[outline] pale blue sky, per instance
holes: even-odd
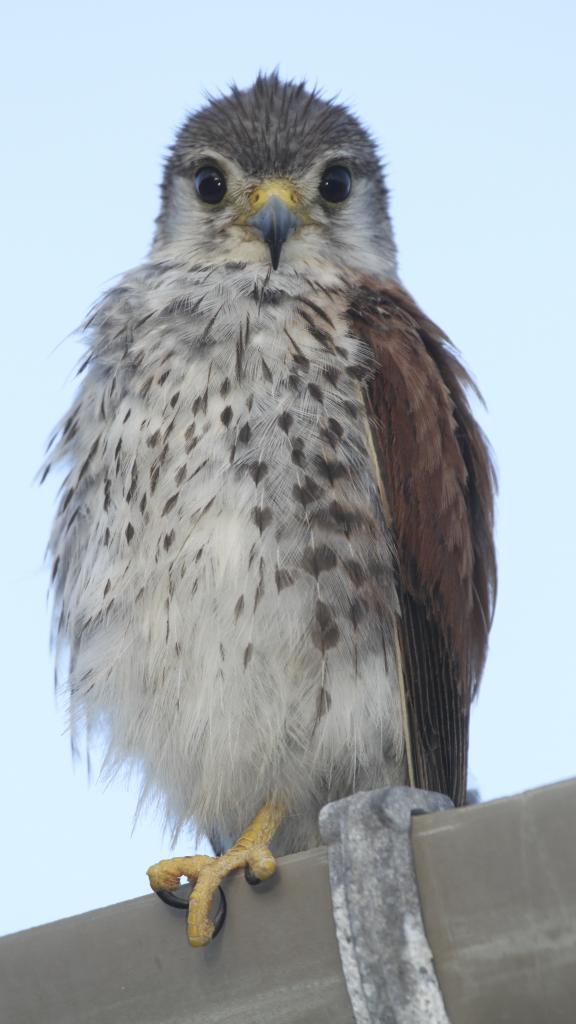
[[[574,294],[575,201],[574,82],[575,8],[571,2],[455,2],[253,3],[137,2],[62,3],[15,3],[4,21],[2,66],[10,99],[4,122],[2,280],[9,282],[2,301],[2,529],[2,796],[4,831],[0,849],[2,888],[0,931],[16,930],[146,892],[145,868],[169,851],[152,814],[131,831],[136,792],[121,785],[88,787],[82,765],[72,768],[63,712],[54,705],[43,553],[54,502],[53,484],[39,490],[32,484],[46,438],[72,396],[79,345],[69,335],[112,277],[140,261],[150,241],[163,154],[185,112],[232,80],[247,86],[260,68],[308,80],[349,102],[374,133],[386,159],[403,279],[425,310],[454,338],[481,387],[489,410],[481,416],[495,449],[501,480],[498,527],[501,586],[489,661],[473,722],[470,767],[485,799],[576,775],[575,619]]]

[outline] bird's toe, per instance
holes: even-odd
[[[147,872],[151,887],[156,892],[163,890],[172,890],[178,887],[183,876],[191,882],[195,882],[203,866],[207,863],[211,862],[215,859],[209,856],[195,855],[197,856],[165,859],[150,867]]]

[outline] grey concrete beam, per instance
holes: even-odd
[[[356,1010],[356,1024],[419,1023],[416,1011],[429,1012],[428,1022],[442,1020],[429,959],[430,950],[450,1024],[575,1024],[576,1012],[576,780],[500,801],[409,818],[411,809],[437,796],[412,793],[397,807],[398,790],[360,794],[325,810],[331,852],[346,868],[341,883],[335,880],[334,903],[344,967],[342,971],[331,903],[326,848],[281,859],[277,878],[252,889],[240,875],[227,881],[228,916],[223,931],[207,949],[191,950],[186,941],[184,915],[166,907],[153,895],[0,939],[0,1024],[312,1024],[355,1024],[343,974],[353,998],[361,985],[365,1007]],[[402,939],[406,920],[414,921],[415,883],[418,889],[425,932],[412,947]],[[346,956],[347,926],[360,930],[355,967]],[[423,1004],[410,1003],[408,996],[415,971],[424,979]],[[388,1004],[365,998],[371,987],[388,993]]]
[[[576,779],[509,798],[413,819],[412,842],[424,922],[449,1017],[454,1024],[568,1024],[576,1023]]]
[[[184,913],[166,907],[154,894],[0,939],[0,1024],[355,1024],[342,973],[332,917],[326,850],[322,848],[283,858],[277,876],[258,887],[250,887],[241,875],[224,882],[229,911],[223,931],[209,947],[193,950],[187,943]]]

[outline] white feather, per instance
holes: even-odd
[[[103,728],[109,738],[109,770],[128,762],[142,770],[146,791],[160,797],[174,826],[193,820],[199,832],[234,838],[269,797],[286,800],[291,812],[274,845],[281,852],[317,843],[317,810],[325,801],[354,790],[403,780],[402,725],[390,630],[397,612],[389,537],[382,517],[361,421],[347,410],[357,405],[357,384],[345,373],[346,365],[368,363],[368,355],[346,331],[344,295],[349,285],[325,261],[279,270],[267,287],[286,293],[277,304],[261,299],[267,276],[260,264],[188,268],[166,249],[121,281],[96,309],[89,332],[91,361],[67,430],[63,430],[54,458],[69,464],[70,475],[50,543],[56,571],[55,620],[60,641],[71,653],[68,677],[73,727]],[[295,488],[318,476],[315,459],[331,453],[320,433],[331,416],[341,425],[344,439],[337,453],[346,473],[331,486],[320,481],[324,497],[308,508],[294,500]],[[361,518],[364,525],[349,535],[327,531],[309,512],[335,500]],[[313,337],[299,311],[303,296],[320,306],[334,326],[330,350]],[[329,605],[339,632],[338,643],[323,652],[313,640],[317,600]],[[354,631],[349,615],[355,587],[343,564],[350,558],[362,566],[368,579],[361,590],[369,609]],[[302,569],[303,549],[329,543],[338,564],[316,578]],[[294,370],[294,342],[308,366],[297,393],[287,383]],[[302,439],[305,465],[293,461],[294,437]],[[289,572],[295,582],[278,590],[276,570]],[[293,417],[289,435],[277,425],[283,410]],[[260,535],[254,510],[271,517]],[[260,461],[268,468],[260,481],[249,468]],[[322,388],[322,405],[309,393],[307,382]],[[321,693],[329,694],[329,707],[319,714]],[[250,440],[239,441],[241,427],[250,424]],[[328,385],[326,371],[339,371],[338,382]],[[370,581],[374,562],[379,566],[378,584]]]

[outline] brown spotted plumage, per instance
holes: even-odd
[[[442,333],[426,318],[399,284],[386,190],[373,141],[348,110],[273,75],[216,100],[184,123],[167,163],[156,235],[148,258],[102,298],[85,326],[89,351],[77,400],[59,430],[46,469],[58,462],[67,470],[50,544],[58,649],[67,666],[72,725],[107,734],[109,771],[127,763],[141,771],[144,797],[159,797],[174,828],[192,824],[222,849],[253,819],[257,823],[226,863],[237,867],[256,836],[283,853],[318,843],[317,813],[324,803],[359,789],[409,782],[464,798],[469,710],[484,661],[495,587],[492,529],[494,480],[487,447],[466,400],[469,379]],[[191,912],[191,941],[207,941],[206,907],[219,870],[193,863],[190,868],[203,902]],[[176,880],[165,866],[150,875],[156,888]]]

